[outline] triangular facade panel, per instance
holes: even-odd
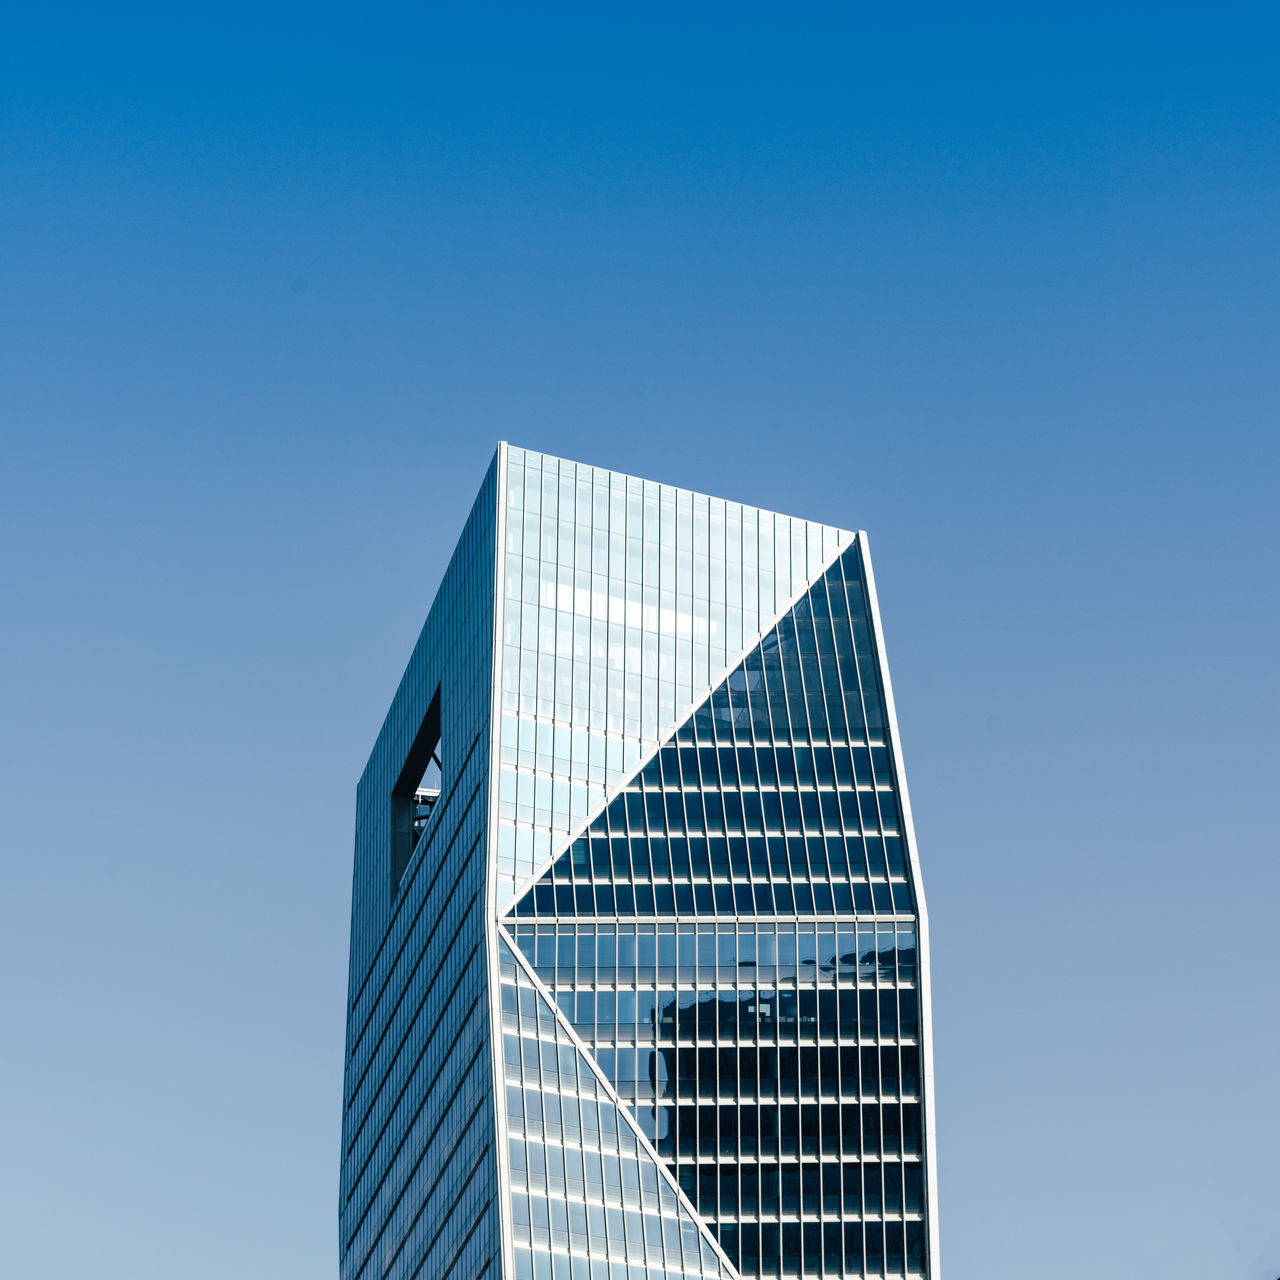
[[[682,1201],[673,1183],[638,1136],[633,1121],[616,1102],[549,1002],[500,938],[501,996],[511,1218],[517,1280],[539,1280],[540,1273],[587,1271],[591,1260],[616,1267],[641,1268],[646,1280],[738,1280],[722,1261],[704,1224]]]
[[[723,676],[731,663],[853,537],[844,531],[527,451],[509,450],[505,471],[500,613],[502,631],[498,856],[498,893],[505,898],[552,856],[566,838],[655,745],[665,729],[682,720]]]
[[[875,672],[856,548],[844,554],[746,657],[510,912],[524,919],[567,916],[669,917],[899,913],[912,911],[897,795],[884,736],[884,712]]]

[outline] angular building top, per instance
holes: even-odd
[[[643,1280],[680,1276],[935,1276],[937,1268],[926,922],[865,536],[500,444],[359,787],[340,1213],[343,1278],[516,1276],[523,1280]]]

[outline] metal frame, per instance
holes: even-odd
[[[486,884],[484,912],[488,974],[487,991],[489,1000],[491,1064],[495,1130],[496,1162],[499,1190],[497,1198],[498,1242],[501,1264],[500,1277],[515,1277],[514,1242],[509,1192],[511,1181],[506,1109],[498,1093],[504,1088],[505,1070],[502,1053],[503,1037],[500,991],[499,928],[496,898],[497,890],[499,790],[497,783],[500,755],[502,649],[506,539],[508,444],[502,440],[497,446],[496,507],[495,518],[493,630],[490,699],[490,730]]]
[[[926,1272],[930,1280],[940,1280],[938,1237],[937,1174],[935,1120],[930,950],[927,907],[922,885],[912,813],[902,758],[901,742],[884,641],[882,624],[866,532],[859,531],[856,538],[870,613],[879,676],[885,707],[886,731],[900,802],[903,835],[906,845],[910,876],[916,903],[916,928],[919,959],[917,983],[920,993],[920,1025],[925,1162],[927,1241]]]

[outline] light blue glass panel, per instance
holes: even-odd
[[[680,719],[793,593],[806,585],[852,536],[832,528],[513,448],[508,453],[502,580],[501,759],[499,875],[509,887],[533,872],[671,724]]]

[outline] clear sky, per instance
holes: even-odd
[[[336,1183],[354,785],[497,438],[871,533],[933,924],[942,1243],[946,1280],[1272,1280],[1280,1271],[1280,1002],[1277,998],[1277,432],[1280,403],[1280,10],[1265,4],[570,5],[55,4],[9,9],[0,43],[0,947],[5,1052],[0,1057],[0,1273],[18,1280],[305,1280],[336,1276]]]

